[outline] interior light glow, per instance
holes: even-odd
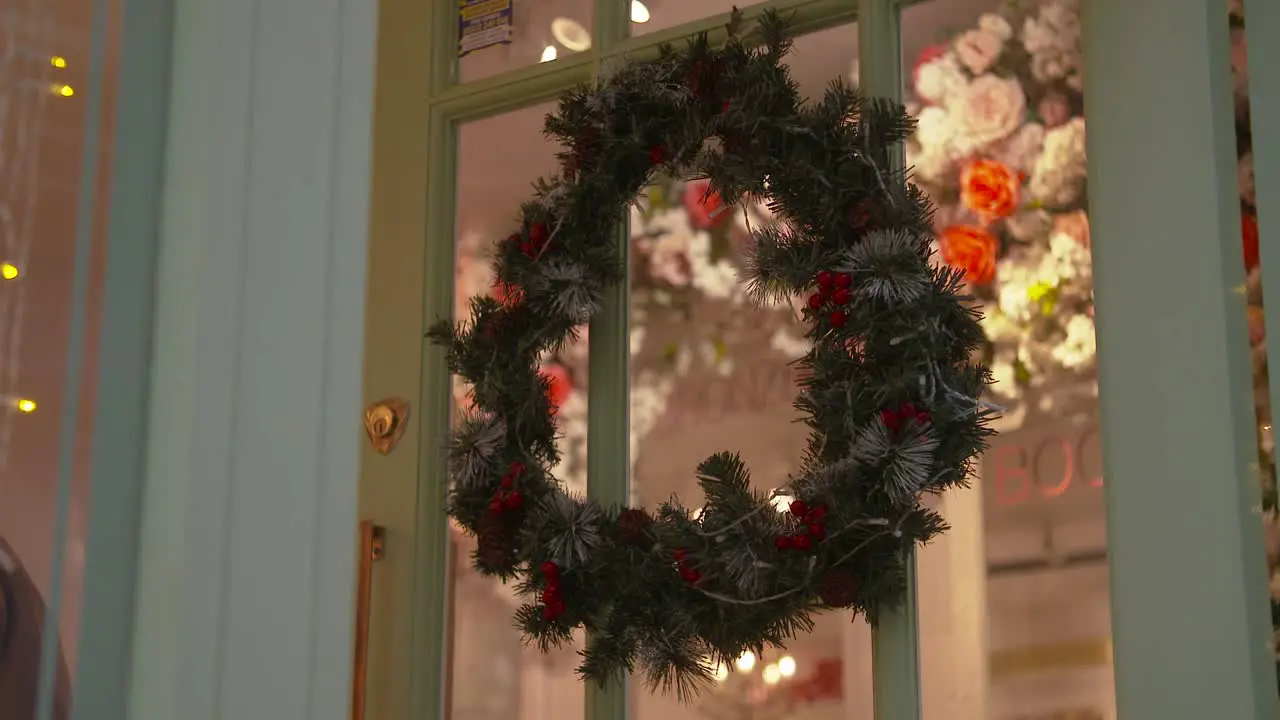
[[[549,45],[544,48],[541,57],[541,63],[550,62],[556,60],[558,56],[557,48],[553,45]]]
[[[773,685],[778,683],[781,679],[781,672],[779,668],[776,664],[770,664],[763,669],[762,678],[767,685]]]
[[[797,667],[795,659],[791,656],[788,655],[781,658],[778,662],[778,670],[783,678],[789,678],[795,675]]]
[[[65,97],[72,97],[75,93],[74,89],[71,86],[63,84],[52,84],[50,90],[55,94]]]
[[[5,262],[6,263],[0,263],[0,278],[7,280],[13,280],[19,277],[19,269],[13,264]]]
[[[756,657],[753,652],[748,651],[744,653],[736,660],[735,664],[738,670],[742,672],[749,672],[755,667],[756,661]]]
[[[729,673],[729,668],[722,664],[716,666],[715,677],[716,682],[722,683],[727,680]]]
[[[65,58],[60,56],[55,55],[50,57],[50,66],[61,69],[67,67],[67,62]]]
[[[37,404],[32,400],[24,398],[20,398],[16,400],[15,404],[18,410],[24,413],[33,413],[37,408]]]
[[[587,29],[581,24],[574,20],[564,17],[556,17],[551,24],[551,34],[556,41],[567,49],[574,52],[581,52],[591,48],[591,36]]]
[[[632,0],[630,8],[630,17],[632,23],[641,24],[648,22],[651,16],[647,7],[639,0]]]

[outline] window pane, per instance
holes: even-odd
[[[694,473],[700,461],[722,449],[740,452],[761,491],[782,487],[801,462],[807,431],[791,407],[797,391],[791,362],[808,350],[796,312],[788,303],[759,309],[746,298],[738,277],[751,230],[774,222],[765,206],[722,207],[717,197],[706,197],[706,182],[669,179],[651,185],[631,214],[633,357],[631,374],[634,486],[638,501],[650,508],[677,494],[686,507],[699,507],[702,496]],[[673,696],[652,693],[638,681],[631,686],[631,705],[638,720],[834,717],[870,717],[870,632],[864,622],[851,623],[848,613],[830,612],[816,617],[816,630],[760,658],[745,658],[736,668],[726,668],[718,683],[689,706],[681,706]],[[804,94],[817,98],[833,78],[850,77],[857,51],[857,26],[847,25],[798,38],[788,62]]]
[[[1245,38],[1245,16],[1242,2],[1229,2],[1231,64],[1233,79],[1233,102],[1236,124],[1243,257],[1247,274],[1248,324],[1251,348],[1254,393],[1262,476],[1263,514],[1269,582],[1272,624],[1280,622],[1280,511],[1277,507],[1276,466],[1273,418],[1269,388],[1268,351],[1262,293],[1263,277],[1260,265],[1258,219],[1260,199],[1256,193],[1253,154],[1254,137],[1251,120],[1249,90],[1249,68]],[[1277,676],[1280,680],[1280,658],[1277,659]]]
[[[468,82],[541,63],[550,62],[590,48],[593,23],[593,0],[560,0],[554,4],[535,0],[463,0],[460,4],[460,40],[459,81]]]
[[[679,0],[614,0],[628,3],[631,34],[636,36],[674,27],[720,14],[731,12],[735,7],[749,7],[757,3],[728,0],[701,0],[697,2],[683,2]]]
[[[5,717],[34,718],[38,676],[48,627],[55,631],[49,701],[54,720],[66,720],[77,666],[92,428],[96,392],[99,301],[107,227],[107,180],[110,170],[118,7],[113,4],[106,33],[103,106],[92,144],[86,144],[92,5],[88,0],[8,3],[0,13],[0,220],[0,707]],[[80,197],[80,185],[90,159],[97,161],[91,198]],[[88,263],[87,283],[76,284],[76,264]],[[68,375],[78,366],[74,395],[68,395]],[[79,331],[73,335],[73,314],[83,313]],[[63,433],[72,433],[73,444],[64,452]]]
[[[451,700],[453,720],[506,720],[547,717],[569,720],[583,717],[584,689],[574,673],[578,658],[572,648],[546,656],[525,645],[511,618],[521,603],[510,588],[471,569],[470,556],[477,542],[454,525],[451,535],[457,560],[452,586]],[[457,209],[456,313],[462,318],[469,297],[480,294],[503,295],[495,286],[488,262],[491,244],[517,230],[520,205],[528,199],[534,179],[556,172],[555,146],[542,136],[542,120],[553,106],[541,105],[469,123],[460,128]],[[543,371],[554,378],[559,405],[558,420],[563,461],[554,473],[571,491],[586,492],[586,336],[584,331],[581,341],[544,360]],[[455,419],[468,411],[469,403],[466,385],[454,377]]]
[[[1114,718],[1105,522],[1096,391],[1091,269],[1086,191],[1078,2],[1048,0],[1043,3],[923,3],[904,10],[904,71],[908,99],[919,116],[919,129],[908,146],[908,163],[936,204],[939,260],[964,268],[983,309],[987,359],[995,376],[994,400],[1007,408],[989,452],[982,458],[974,490],[949,493],[938,501],[954,530],[920,553],[921,638],[926,717],[1051,717]]]

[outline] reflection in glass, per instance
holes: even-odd
[[[511,619],[521,603],[511,587],[476,573],[469,564],[477,543],[454,525],[451,534],[457,562],[452,584],[451,717],[455,720],[500,720],[550,718],[569,720],[583,717],[584,690],[574,672],[578,659],[572,648],[543,656],[536,647],[528,648]],[[455,314],[463,320],[469,297],[488,294],[505,298],[505,289],[495,285],[487,254],[493,243],[517,230],[519,207],[527,200],[533,180],[557,171],[556,147],[542,136],[542,119],[553,108],[542,105],[462,125],[459,141]],[[580,341],[543,360],[543,373],[551,377],[563,462],[552,473],[574,492],[586,492],[586,428],[587,336],[584,331]],[[454,377],[454,418],[460,418],[471,408],[467,386]]]
[[[753,231],[776,222],[764,202],[750,202],[738,207],[726,206],[703,179],[662,178],[647,188],[630,213],[632,285],[631,308],[634,353],[631,374],[633,432],[632,453],[635,460],[633,486],[638,502],[651,507],[677,494],[685,505],[697,508],[700,496],[694,469],[710,453],[730,449],[740,452],[761,492],[783,487],[803,454],[807,427],[794,421],[795,374],[790,362],[808,350],[798,312],[789,302],[760,308],[749,301],[738,277]],[[865,632],[851,635],[849,615],[833,612],[817,616],[814,631],[764,655],[747,654],[716,670],[716,684],[689,705],[680,705],[674,696],[650,693],[639,681],[631,687],[631,704],[637,720],[752,719],[766,720],[806,717],[854,717],[864,696],[852,696],[869,685],[869,646]],[[832,79],[850,74],[856,52],[856,27],[843,26],[799,38],[788,63],[803,92],[819,96]],[[788,499],[779,497],[776,505],[785,512]]]
[[[94,409],[99,315],[98,300],[106,238],[106,196],[110,166],[115,77],[114,35],[105,38],[103,108],[91,139],[86,141],[91,30],[91,3],[84,0],[9,3],[0,13],[0,228],[0,709],[1,716],[27,720],[43,702],[54,720],[66,720],[77,666],[92,427]],[[88,198],[78,192],[90,158],[98,169]],[[50,670],[42,698],[37,685],[42,663]],[[87,284],[75,278],[76,263],[88,263]],[[72,317],[83,312],[83,323],[72,336]],[[43,657],[46,644],[58,657]],[[78,365],[80,377],[67,378]]]
[[[982,308],[996,401],[1008,408],[990,450],[981,461],[976,493],[952,493],[939,499],[941,510],[955,528],[946,539],[920,553],[923,655],[926,716],[952,717],[956,702],[946,696],[947,683],[991,717],[1114,717],[1105,521],[1096,394],[1094,326],[1078,5],[1074,0],[1019,4],[940,2],[913,6],[904,11],[906,93],[920,124],[906,151],[916,181],[937,204],[938,260],[963,269]],[[981,674],[956,664],[958,646],[980,649]],[[981,534],[965,537],[980,522]]]
[[[703,0],[699,2],[682,2],[678,0],[613,0],[628,3],[631,34],[636,36],[670,28],[721,14],[729,13],[736,7],[750,7],[754,2],[734,2],[730,0]]]
[[[505,3],[463,2],[464,14],[470,7],[487,11],[484,17],[476,17],[477,22],[499,23],[502,34],[495,34],[492,29],[487,29],[459,49],[466,52],[459,58],[458,81],[468,82],[545,62],[551,62],[591,48],[593,17],[591,0],[512,0],[509,12],[494,13],[488,10],[504,7]]]

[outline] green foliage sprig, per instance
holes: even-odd
[[[567,93],[546,122],[546,133],[564,144],[562,175],[540,181],[521,214],[521,230],[497,245],[493,266],[506,298],[473,297],[465,324],[439,323],[429,337],[446,348],[451,371],[468,381],[474,408],[450,439],[449,514],[479,540],[473,563],[479,571],[516,582],[526,603],[515,616],[526,637],[545,649],[565,643],[578,625],[589,632],[579,673],[599,682],[626,671],[687,698],[712,677],[715,667],[812,629],[812,612],[838,606],[866,614],[872,622],[903,599],[909,551],[945,529],[944,521],[921,503],[922,496],[965,484],[973,459],[985,448],[992,409],[978,399],[990,379],[986,369],[969,361],[984,337],[958,272],[931,262],[931,206],[903,172],[890,167],[890,149],[908,136],[914,124],[899,103],[865,99],[841,81],[832,82],[819,102],[804,103],[783,59],[791,45],[783,19],[766,12],[751,38],[732,30],[723,48],[696,37],[681,51],[665,46],[656,60],[626,62],[591,86]],[[765,199],[781,223],[756,232],[744,278],[756,299],[801,298],[812,349],[796,362],[802,378],[795,407],[810,431],[803,463],[786,483],[787,513],[775,510],[776,498],[753,490],[748,471],[736,453],[717,453],[700,464],[695,474],[705,496],[698,513],[674,499],[655,509],[604,507],[565,493],[548,471],[559,458],[548,381],[539,374],[539,357],[569,342],[600,305],[605,290],[622,279],[624,250],[616,240],[624,209],[659,172],[707,178],[726,203]]]

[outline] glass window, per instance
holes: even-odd
[[[96,393],[99,299],[105,253],[107,180],[111,171],[115,36],[106,37],[104,105],[97,126],[90,128],[88,94],[92,4],[86,0],[56,0],[51,2],[10,4],[0,15],[0,589],[0,704],[13,717],[34,717],[38,702],[51,709],[53,720],[67,720],[77,665],[77,642],[82,599],[92,424]],[[81,180],[93,160],[97,168],[90,194],[81,193]],[[37,688],[42,663],[53,671],[42,689]],[[87,276],[77,277],[76,268],[87,263]]]
[[[728,449],[740,452],[761,492],[780,488],[799,463],[805,447],[806,427],[794,421],[795,376],[790,363],[808,349],[791,305],[755,307],[745,296],[737,275],[753,229],[773,223],[766,206],[725,207],[702,180],[665,179],[649,187],[631,213],[633,363],[631,367],[633,488],[637,501],[650,508],[677,494],[687,507],[697,507],[701,498],[694,470],[709,454]],[[690,705],[682,705],[671,695],[654,694],[637,681],[631,685],[631,704],[637,720],[833,717],[870,717],[870,633],[864,622],[851,623],[848,613],[831,612],[816,616],[815,630],[762,657],[746,656],[717,673],[718,682]],[[829,82],[839,76],[850,80],[857,51],[857,26],[846,25],[798,38],[788,62],[804,94],[819,98]]]
[[[459,81],[468,82],[545,62],[551,62],[591,48],[593,23],[592,0],[558,0],[554,2],[543,2],[539,0],[460,0],[459,37]]]
[[[964,269],[984,312],[985,354],[996,380],[992,399],[1006,408],[991,448],[980,463],[974,490],[950,493],[938,501],[954,530],[920,554],[923,677],[926,717],[954,717],[957,697],[998,718],[1114,717],[1107,551],[1098,420],[1078,2],[1047,0],[1039,3],[921,3],[904,10],[904,77],[907,99],[920,123],[907,149],[916,182],[935,200],[938,260]],[[978,663],[958,664],[962,655]]]
[[[614,0],[628,3],[631,34],[636,36],[675,27],[717,15],[731,12],[736,7],[748,7],[756,3],[736,3],[732,0],[703,0],[699,2],[682,2],[678,0]]]
[[[470,556],[477,548],[477,542],[454,525],[451,535],[457,562],[452,585],[451,716],[455,720],[506,720],[547,717],[568,720],[584,717],[584,688],[574,672],[579,658],[571,647],[545,656],[535,647],[526,647],[511,618],[521,604],[511,586],[479,574],[471,566]],[[489,294],[502,298],[504,290],[495,286],[488,261],[491,244],[517,230],[520,205],[528,199],[533,181],[557,171],[556,148],[542,135],[542,122],[552,105],[540,105],[462,125],[458,150],[456,311],[461,318],[470,296]],[[585,332],[579,342],[544,360],[543,372],[552,378],[563,459],[555,474],[571,491],[586,492],[586,397],[587,357]],[[467,387],[457,377],[453,378],[455,419],[468,411]]]

